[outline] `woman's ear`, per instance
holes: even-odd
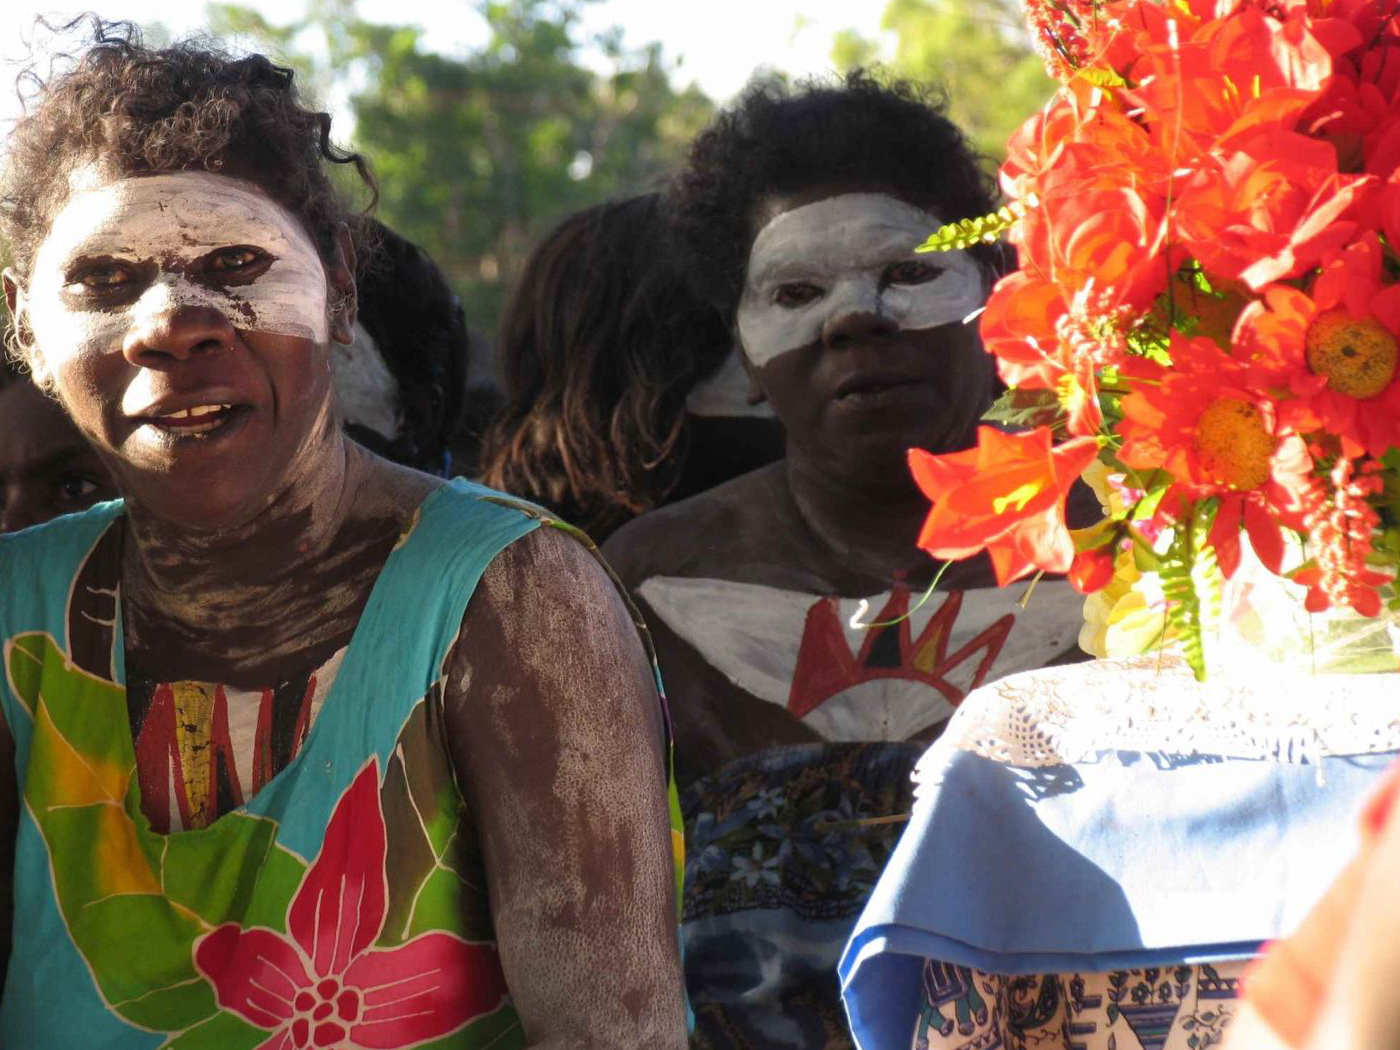
[[[334,256],[328,268],[328,276],[332,293],[330,305],[329,331],[332,339],[342,345],[350,345],[354,338],[354,327],[357,316],[357,292],[355,280],[356,256],[354,244],[348,226],[342,223],[338,227],[335,237]]]
[[[22,283],[13,268],[7,267],[0,274],[0,281],[3,285],[5,298],[13,328],[9,338],[10,346],[0,350],[18,349],[29,368],[34,382],[42,389],[48,390],[51,378],[40,353],[34,343],[27,315],[26,299]]]

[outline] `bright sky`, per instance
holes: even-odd
[[[839,30],[853,27],[867,36],[878,37],[883,0],[601,0],[586,8],[585,33],[590,35],[617,24],[625,29],[624,43],[635,48],[659,40],[667,57],[680,60],[679,82],[695,81],[711,96],[722,101],[737,92],[754,69],[763,65],[798,75],[829,72],[831,42]],[[177,35],[202,28],[204,8],[201,3],[170,0],[125,0],[121,3],[65,7],[64,0],[6,0],[0,57],[11,62],[24,56],[35,15],[46,14],[54,21],[100,5],[105,15],[144,23],[157,20]],[[429,47],[446,52],[466,50],[484,39],[485,27],[471,0],[360,0],[358,12],[369,21],[419,25]],[[11,83],[15,65],[0,68],[0,133],[8,128],[18,109]],[[273,23],[287,22],[303,0],[247,0]]]

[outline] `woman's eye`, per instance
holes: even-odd
[[[92,479],[79,475],[69,475],[60,479],[58,487],[61,495],[67,500],[76,501],[85,499],[95,493],[98,488],[97,482]]]
[[[907,260],[890,265],[884,273],[886,284],[899,285],[916,285],[929,282],[944,272],[939,268],[922,261],[914,260]]]
[[[87,289],[100,291],[115,288],[125,284],[132,280],[133,276],[129,268],[119,264],[105,264],[87,268],[76,275],[73,282]]]
[[[248,247],[226,248],[214,253],[208,259],[206,270],[213,273],[236,273],[255,265],[265,258],[265,253],[257,249]]]
[[[772,301],[779,306],[789,309],[797,308],[811,303],[818,299],[824,294],[821,288],[808,282],[787,282],[776,287],[772,295]]]

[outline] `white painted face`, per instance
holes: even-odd
[[[901,329],[918,330],[963,321],[982,307],[986,289],[983,273],[964,250],[922,254],[913,250],[943,224],[938,217],[894,196],[865,193],[834,196],[779,214],[759,231],[751,248],[744,290],[736,313],[740,340],[749,359],[760,368],[780,354],[819,342],[829,321],[855,313],[866,313],[889,320]]]
[[[320,342],[327,340],[327,277],[319,255],[307,232],[290,213],[245,181],[203,172],[178,172],[116,180],[74,192],[57,216],[35,258],[25,297],[28,318],[43,371],[45,359],[85,352],[119,351],[128,332],[184,305],[204,305],[220,310],[239,329],[297,336]],[[113,295],[115,284],[145,272],[154,274],[134,296]]]
[[[358,321],[354,327],[354,339],[348,346],[335,346],[332,357],[332,373],[337,402],[344,422],[363,426],[392,441],[398,434],[400,424],[399,387],[396,379],[388,367],[372,335]]]
[[[774,414],[770,405],[765,401],[751,402],[750,397],[753,390],[753,384],[741,360],[741,351],[736,347],[730,351],[717,371],[695,385],[687,397],[687,410],[691,415],[715,418],[743,417],[750,418],[773,418]]]

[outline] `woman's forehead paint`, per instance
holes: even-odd
[[[817,342],[830,319],[858,312],[884,317],[906,330],[925,329],[963,320],[982,306],[986,291],[985,277],[975,261],[963,250],[919,255],[913,250],[943,223],[938,217],[896,197],[884,194],[841,194],[779,214],[759,231],[751,248],[745,285],[737,313],[740,341],[750,360],[760,367],[780,354]],[[923,284],[896,284],[885,281],[884,270],[893,263],[918,260],[943,272]],[[822,291],[813,302],[787,308],[772,300],[777,286],[792,281],[811,283]]]
[[[324,343],[328,335],[326,274],[319,255],[307,232],[287,211],[244,181],[202,172],[181,172],[121,179],[74,193],[55,219],[35,258],[28,290],[31,324],[40,352],[48,358],[87,349],[116,350],[131,327],[184,305],[206,305],[221,310],[237,328],[304,337]],[[136,263],[154,262],[160,271],[139,297],[118,307],[86,308],[61,299],[72,263],[84,257]],[[186,268],[213,250],[246,245],[263,250],[274,259],[266,271],[248,284],[223,286],[190,280]]]

